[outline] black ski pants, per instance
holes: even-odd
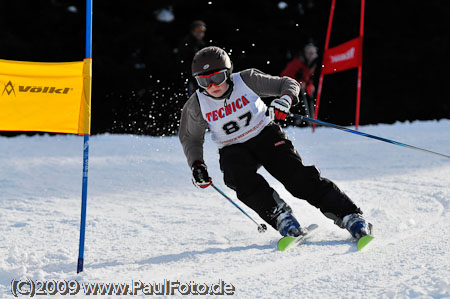
[[[282,183],[287,190],[294,196],[305,200],[318,209],[326,216],[334,220],[336,224],[341,226],[343,216],[353,213],[362,213],[349,197],[340,190],[332,181],[321,177],[318,169],[314,166],[305,166],[296,150],[279,125],[271,123],[257,136],[243,143],[235,144],[220,149],[220,166],[224,176],[224,181],[226,185],[237,192],[237,197],[245,204],[256,212],[259,216],[276,229],[276,221],[273,217],[273,213],[280,205],[280,199],[277,194],[262,176],[256,172],[261,165],[275,178]]]

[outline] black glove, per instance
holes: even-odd
[[[197,160],[193,163],[192,168],[192,174],[193,176],[192,181],[194,185],[201,188],[205,188],[211,185],[213,180],[209,177],[205,163],[202,161]]]

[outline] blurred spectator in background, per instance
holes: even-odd
[[[190,30],[189,34],[182,39],[178,47],[178,52],[182,66],[182,78],[185,83],[187,87],[189,96],[194,92],[196,88],[193,80],[190,74],[191,70],[191,65],[192,59],[197,52],[201,49],[205,47],[204,36],[205,38],[206,25],[204,21],[198,20],[192,22],[190,26]]]
[[[312,43],[307,43],[303,49],[303,51],[299,51],[298,55],[291,60],[286,66],[280,75],[281,76],[287,76],[292,78],[301,83],[302,88],[301,93],[305,107],[305,111],[308,116],[313,116],[314,112],[314,101],[316,89],[315,84],[315,74],[318,69],[318,58],[317,47]]]

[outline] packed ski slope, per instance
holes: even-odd
[[[259,235],[256,226],[212,188],[201,190],[195,188],[190,181],[190,172],[176,137],[155,138],[124,135],[101,135],[91,137],[85,261],[85,271],[76,275],[78,248],[81,192],[82,136],[46,136],[0,138],[0,297],[11,297],[11,280],[30,279],[36,281],[123,282],[163,283],[165,279],[182,283],[212,284],[221,281],[234,286],[235,298],[450,298],[450,160],[329,128],[319,128],[313,135],[309,128],[288,128],[287,133],[308,165],[314,164],[320,168],[323,176],[332,179],[362,208],[367,219],[374,224],[376,240],[364,252],[357,252],[347,232],[338,228],[318,211],[302,201],[294,198],[262,169],[273,185],[292,207],[298,219],[305,225],[316,222],[320,227],[310,242],[295,250],[281,253],[275,249],[279,234],[272,229]],[[361,127],[361,131],[450,155],[450,120],[442,120]],[[234,199],[234,193],[224,186],[218,164],[218,153],[207,135],[205,158],[214,182]],[[251,216],[260,221],[257,215],[244,206]],[[77,296],[84,297],[83,288]]]

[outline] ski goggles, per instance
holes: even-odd
[[[199,75],[195,76],[195,80],[196,79],[199,86],[206,89],[210,87],[212,85],[218,86],[222,84],[226,81],[228,76],[227,75],[228,70],[226,69],[206,75]]]

